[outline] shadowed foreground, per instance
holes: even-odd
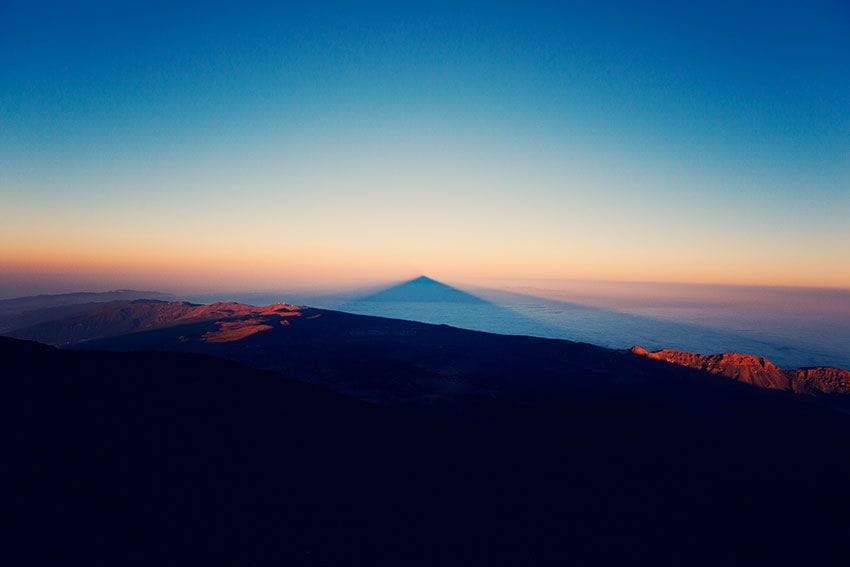
[[[824,563],[842,556],[847,523],[850,424],[844,416],[826,410],[790,420],[766,415],[756,420],[677,417],[654,406],[605,394],[577,396],[539,412],[535,418],[512,418],[488,427],[415,418],[222,360],[178,353],[113,353],[60,351],[34,343],[0,338],[0,353],[6,369],[1,396],[6,467],[12,475],[13,550],[29,564],[413,565],[588,564],[651,561],[656,564]]]

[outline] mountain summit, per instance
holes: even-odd
[[[416,278],[385,289],[362,299],[362,301],[387,302],[411,302],[434,303],[442,302],[451,303],[483,304],[487,302],[478,297],[423,275]]]

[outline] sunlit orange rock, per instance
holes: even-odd
[[[218,330],[205,333],[202,337],[206,342],[215,343],[220,343],[237,341],[260,332],[271,330],[273,327],[266,323],[265,319],[254,318],[234,321],[221,321],[217,323],[219,327]]]
[[[850,394],[850,371],[831,367],[818,367],[789,370],[780,368],[764,357],[731,352],[707,355],[669,349],[650,351],[635,345],[629,350],[635,355],[701,370],[755,386],[765,388],[811,394],[821,393],[828,394]]]

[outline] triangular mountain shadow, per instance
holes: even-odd
[[[359,301],[382,302],[401,302],[487,304],[487,301],[468,293],[425,276],[421,276],[414,279],[395,285],[363,298]]]
[[[358,314],[416,321],[434,324],[442,324],[488,332],[519,335],[552,336],[556,333],[563,338],[564,332],[494,303],[487,299],[466,292],[424,276],[404,282],[336,307],[339,310]]]

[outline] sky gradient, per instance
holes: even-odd
[[[151,287],[171,290],[254,289],[398,279],[422,273],[457,281],[478,278],[556,278],[850,287],[850,10],[846,2],[566,3],[333,3],[57,3],[5,1],[0,9],[0,290]]]

